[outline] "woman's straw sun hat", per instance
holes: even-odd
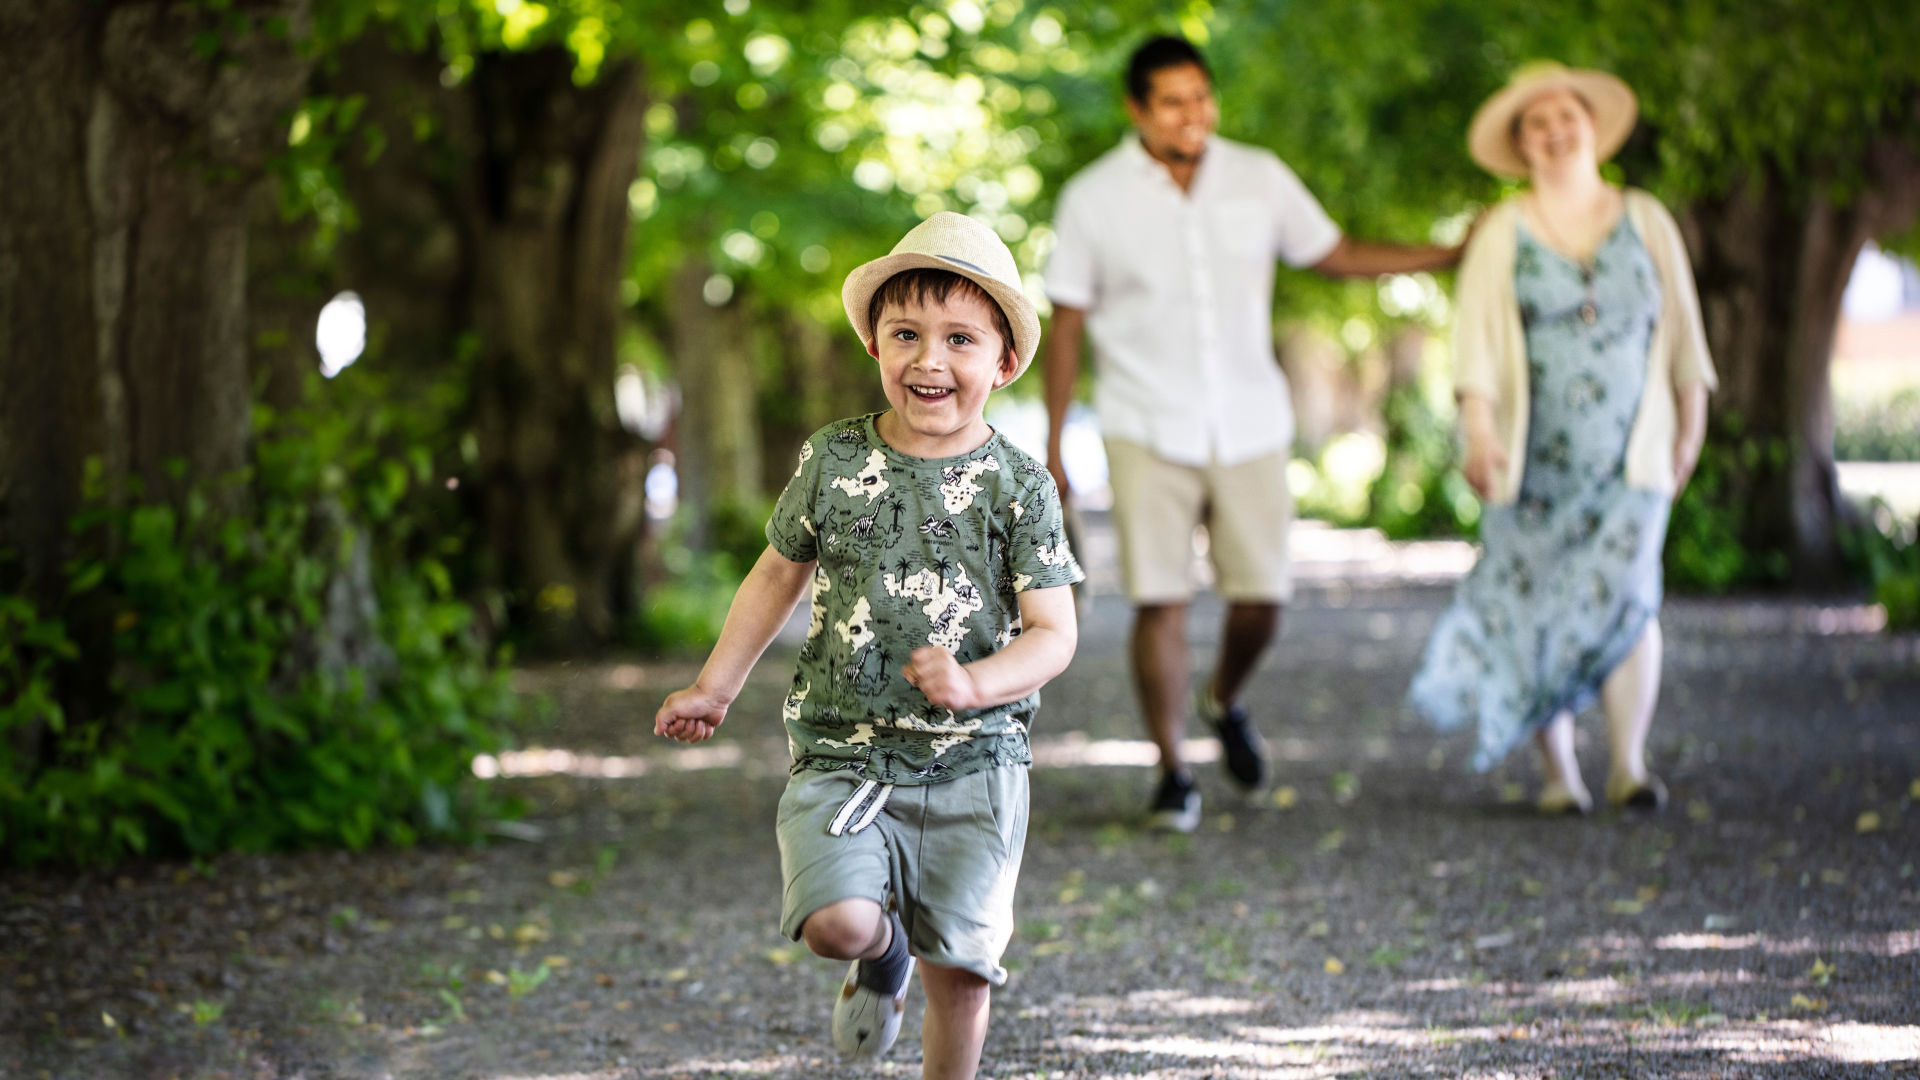
[[[1501,176],[1526,177],[1531,171],[1512,140],[1514,121],[1535,98],[1550,90],[1570,90],[1586,103],[1594,121],[1596,161],[1605,161],[1621,147],[1633,128],[1637,114],[1637,99],[1625,82],[1610,73],[1588,69],[1573,69],[1551,61],[1522,66],[1504,87],[1479,107],[1469,127],[1468,146],[1472,159],[1487,170]]]
[[[961,275],[981,287],[1002,309],[1012,330],[1017,365],[1013,378],[1017,378],[1028,366],[1036,352],[1041,328],[1034,307],[1022,290],[1019,271],[1011,251],[990,227],[968,216],[944,210],[931,216],[906,234],[888,255],[854,268],[843,285],[842,298],[846,314],[863,343],[872,343],[874,334],[868,315],[874,293],[892,276],[911,269],[938,269]]]

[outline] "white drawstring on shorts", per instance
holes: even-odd
[[[857,834],[872,824],[884,807],[895,785],[881,784],[873,780],[865,780],[839,810],[829,826],[829,834],[835,836]]]

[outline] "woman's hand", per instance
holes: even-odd
[[[1492,499],[1500,480],[1509,464],[1508,455],[1490,431],[1468,428],[1466,459],[1462,467],[1466,479],[1483,501]]]
[[[1675,448],[1673,466],[1674,474],[1673,495],[1676,500],[1686,487],[1698,464],[1701,448],[1697,442],[1689,443],[1684,441]]]
[[[925,646],[914,650],[901,672],[904,679],[921,691],[931,704],[957,712],[980,707],[982,696],[974,679],[947,649],[936,646]]]

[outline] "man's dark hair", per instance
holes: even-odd
[[[1158,36],[1147,41],[1137,48],[1130,59],[1126,73],[1126,87],[1129,97],[1138,104],[1145,105],[1150,92],[1153,74],[1159,70],[1190,64],[1197,66],[1211,83],[1212,79],[1211,71],[1200,51],[1185,38],[1176,36]]]
[[[990,310],[993,328],[1001,337],[1003,353],[1015,349],[1016,345],[1008,317],[998,302],[977,283],[962,275],[949,271],[931,268],[917,268],[900,272],[888,278],[874,294],[869,304],[869,327],[877,340],[881,315],[888,305],[906,306],[909,302],[926,303],[945,303],[949,296],[957,291],[985,302]]]

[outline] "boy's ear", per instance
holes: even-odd
[[[1001,389],[1012,381],[1019,369],[1019,363],[1017,355],[1010,344],[1004,351],[994,389]]]
[[[877,349],[877,331],[873,336],[865,339],[865,345],[867,354],[877,361],[879,359]]]

